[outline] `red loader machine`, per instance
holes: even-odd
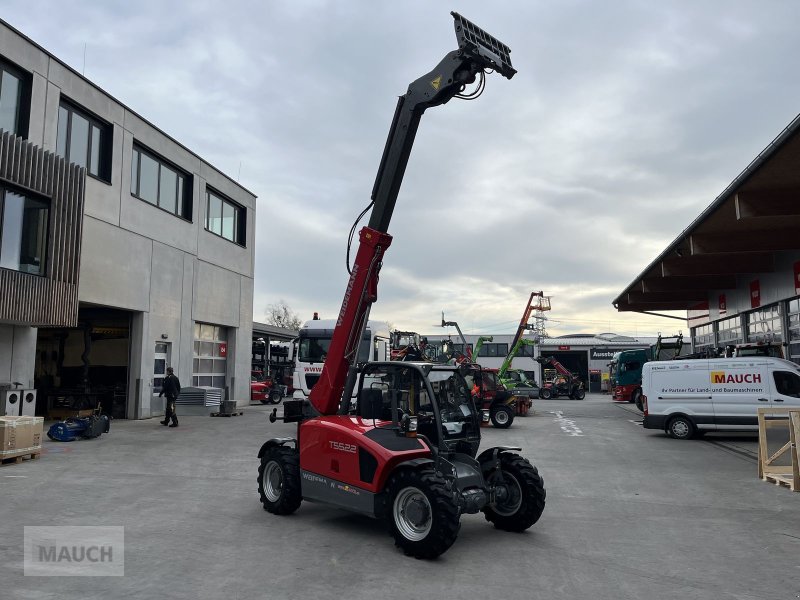
[[[539,357],[535,359],[543,366],[553,366],[557,374],[553,381],[543,383],[539,390],[539,397],[545,399],[556,398],[560,396],[568,396],[570,399],[581,400],[585,399],[585,387],[583,381],[576,375],[571,372],[561,363],[553,357]]]
[[[268,439],[259,450],[258,488],[264,509],[281,516],[295,512],[305,498],[386,520],[397,545],[409,555],[419,558],[433,558],[448,550],[458,535],[461,513],[483,513],[499,530],[524,531],[538,520],[545,506],[545,488],[537,469],[508,446],[480,450],[480,419],[464,377],[470,366],[393,361],[356,364],[357,351],[372,303],[377,300],[378,275],[384,254],[392,239],[387,231],[420,118],[427,108],[444,104],[454,97],[475,97],[483,87],[485,70],[489,69],[510,79],[516,72],[510,64],[509,48],[454,12],[458,49],[448,54],[431,72],[415,81],[399,99],[371,197],[369,225],[360,230],[360,244],[349,279],[321,376],[307,400],[284,400],[284,422],[297,423],[296,437]],[[465,95],[465,87],[479,79],[477,91]],[[269,421],[278,419],[274,410]]]

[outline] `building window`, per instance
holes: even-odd
[[[754,311],[747,315],[747,342],[779,342],[783,340],[780,307],[777,303]]]
[[[526,344],[520,347],[517,354],[518,357],[526,357],[535,358],[535,346]]]
[[[26,139],[29,111],[30,75],[10,64],[0,60],[0,130],[11,132]]]
[[[467,354],[464,351],[464,343],[456,343],[452,344],[452,348],[453,352],[465,355]],[[472,354],[473,346],[471,343],[466,345],[468,346],[470,357]]]
[[[800,298],[789,300],[787,313],[788,319],[788,358],[794,362],[800,364]]]
[[[191,176],[187,173],[168,163],[151,152],[144,149],[134,144],[131,167],[131,194],[136,197],[175,215],[190,221],[192,214],[191,189]]]
[[[480,349],[478,355],[480,357],[500,357],[505,358],[508,353],[508,343],[486,343]]]
[[[49,216],[49,206],[47,202],[29,197],[5,188],[0,188],[0,267],[36,275],[45,275]]]
[[[56,154],[63,157],[68,161],[85,168],[89,174],[108,183],[111,181],[112,126],[62,100],[59,109]]]
[[[693,328],[692,331],[692,342],[694,351],[697,352],[714,346],[714,337],[713,324],[710,323],[705,325]]]
[[[741,320],[739,316],[735,316],[717,322],[717,335],[718,345],[722,347],[741,344],[743,340],[742,331]]]
[[[246,215],[246,210],[241,206],[211,190],[207,190],[206,196],[207,200],[205,226],[206,230],[245,247]]]
[[[194,386],[208,386],[222,389],[225,387],[227,367],[227,328],[203,323],[195,323],[194,330],[193,374],[192,381]]]

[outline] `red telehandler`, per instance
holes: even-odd
[[[585,387],[583,381],[576,375],[571,372],[561,363],[553,357],[539,357],[535,359],[543,366],[552,366],[556,372],[556,376],[552,381],[544,382],[539,391],[539,397],[545,399],[556,398],[560,396],[568,396],[570,399],[581,400],[585,399]]]
[[[499,530],[522,531],[535,524],[544,510],[546,491],[537,469],[515,452],[521,448],[495,447],[480,451],[480,419],[465,378],[470,366],[398,361],[355,363],[371,304],[377,300],[378,273],[392,238],[387,231],[420,118],[427,108],[444,104],[454,97],[475,97],[483,88],[486,69],[510,78],[517,72],[511,67],[509,48],[458,14],[453,13],[458,44],[431,72],[411,83],[406,94],[399,98],[371,197],[369,225],[360,230],[360,242],[321,376],[307,400],[284,400],[284,422],[297,423],[297,436],[266,440],[259,451],[258,488],[264,509],[281,516],[295,512],[305,498],[387,520],[396,543],[406,554],[419,558],[433,558],[448,550],[458,535],[461,514],[482,512]],[[478,79],[478,89],[470,95],[463,90]],[[278,420],[274,410],[269,421]]]

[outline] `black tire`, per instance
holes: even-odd
[[[270,448],[262,457],[258,472],[258,488],[261,502],[265,510],[273,514],[286,515],[293,513],[298,509],[302,501],[300,473],[298,451],[292,448],[278,446]]]
[[[630,402],[635,404],[638,409],[643,412],[644,409],[642,399],[642,395],[641,390],[637,389],[632,393]]]
[[[505,429],[510,427],[514,419],[514,412],[510,407],[503,405],[491,409],[490,418],[494,427]]]
[[[402,469],[393,474],[387,483],[386,503],[384,507],[386,517],[396,545],[407,555],[422,559],[431,559],[445,553],[456,540],[460,527],[460,511],[452,492],[448,492],[444,478],[437,476],[434,470],[430,468]],[[417,513],[409,516],[407,512],[410,507]]]
[[[274,389],[269,392],[268,400],[270,404],[278,404],[282,401],[283,396],[280,390]]]
[[[552,390],[549,388],[540,388],[539,397],[542,399],[550,399],[552,396]]]
[[[500,455],[501,465],[501,472],[499,476],[508,487],[510,492],[509,496],[505,501],[486,506],[482,510],[487,521],[492,522],[497,529],[515,532],[521,532],[529,528],[539,520],[545,507],[546,494],[543,479],[536,468],[526,459],[514,453],[504,453]],[[489,481],[496,485],[497,481]]]
[[[578,400],[583,400],[585,397],[586,393],[584,388],[580,387],[573,392],[572,397],[573,399]]]
[[[671,437],[675,439],[690,439],[696,435],[696,428],[693,423],[689,418],[682,415],[678,415],[670,419],[666,427],[666,433]]]

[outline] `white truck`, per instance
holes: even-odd
[[[299,332],[293,377],[293,399],[307,399],[311,390],[320,378],[336,324],[336,319],[313,319],[305,322]],[[359,353],[355,363],[361,363],[390,360],[390,333],[388,323],[369,320],[359,347]]]
[[[642,381],[644,414],[643,427],[662,430],[673,438],[686,439],[711,431],[757,431],[757,407],[800,407],[800,367],[795,363],[779,358],[750,356],[746,357],[662,361],[644,364]]]

